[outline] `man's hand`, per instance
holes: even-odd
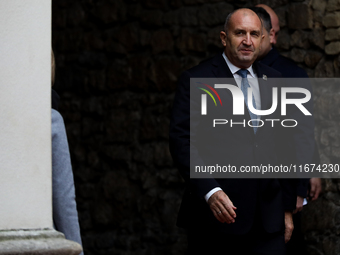
[[[293,214],[298,213],[296,212],[302,211],[303,207],[303,204],[304,198],[300,196],[297,196],[296,208],[293,212]]]
[[[319,178],[311,178],[310,180],[310,184],[309,199],[312,201],[316,200],[319,196],[322,190],[321,179]]]
[[[209,206],[217,220],[218,220],[222,223],[226,222],[227,223],[234,223],[235,221],[236,214],[234,210],[237,209],[233,204],[227,195],[221,190],[220,190],[216,192],[209,198],[208,203]]]
[[[284,235],[285,239],[285,243],[286,243],[290,240],[294,227],[292,215],[292,213],[287,211],[285,213],[285,233]]]

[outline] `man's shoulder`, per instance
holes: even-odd
[[[272,67],[282,73],[283,77],[290,78],[307,78],[308,76],[305,70],[300,67],[294,62],[290,59],[280,54],[279,55],[274,63],[273,63]]]
[[[190,75],[190,77],[209,77],[211,76],[211,72],[213,65],[214,62],[217,56],[213,56],[215,57],[211,57],[202,61],[197,65],[183,72]]]
[[[278,78],[282,77],[282,74],[277,70],[269,66],[259,62],[255,62],[254,65],[255,68],[258,76],[266,75],[269,78]]]
[[[281,54],[279,54],[276,60],[277,63],[279,63],[289,66],[296,67],[297,65],[290,59],[286,57]]]

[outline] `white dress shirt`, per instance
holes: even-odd
[[[259,85],[256,73],[253,71],[252,64],[248,69],[247,67],[248,72],[247,76],[248,82],[250,86],[252,89],[256,105],[256,109],[261,109],[261,101],[260,94]],[[239,88],[241,88],[242,77],[237,73],[241,68],[237,67],[231,63],[223,51],[223,53],[222,55],[226,62],[230,70],[234,77]]]
[[[249,84],[252,89],[255,101],[256,107],[256,109],[261,109],[261,99],[260,94],[259,85],[256,73],[254,71],[251,65],[248,69],[247,67],[248,72],[247,76],[248,82]],[[231,63],[229,59],[227,57],[223,51],[222,55],[225,60],[239,88],[241,89],[241,87],[242,77],[237,73],[241,68],[237,67]],[[216,187],[210,191],[205,195],[205,199],[207,203],[208,202],[209,198],[216,192],[223,189],[219,188],[221,187]],[[260,115],[256,117],[260,118]]]

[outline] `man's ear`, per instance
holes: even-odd
[[[220,37],[222,45],[225,47],[226,47],[227,41],[226,43],[227,37],[226,32],[222,31],[220,33]]]
[[[262,33],[261,40],[259,46],[259,51],[261,51],[262,47],[262,42],[264,39],[265,35],[263,34]]]
[[[275,44],[276,42],[275,36],[275,32],[273,28],[272,28],[269,33],[270,42],[271,44]]]

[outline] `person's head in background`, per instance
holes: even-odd
[[[274,45],[277,43],[277,39],[279,31],[280,31],[279,20],[279,19],[275,12],[268,6],[264,4],[259,4],[255,6],[258,7],[260,7],[266,10],[267,12],[270,16],[271,21],[272,25],[272,27],[274,30],[274,36],[272,37],[270,42]]]
[[[54,56],[53,49],[51,49],[51,85],[53,86],[55,82],[55,60]]]
[[[261,42],[261,49],[257,58],[257,59],[261,59],[267,55],[268,53],[272,48],[271,40],[275,35],[274,30],[272,27],[270,15],[266,12],[266,10],[261,7],[252,7],[251,10],[253,11],[258,15],[262,22],[263,26],[263,33],[264,37]]]

